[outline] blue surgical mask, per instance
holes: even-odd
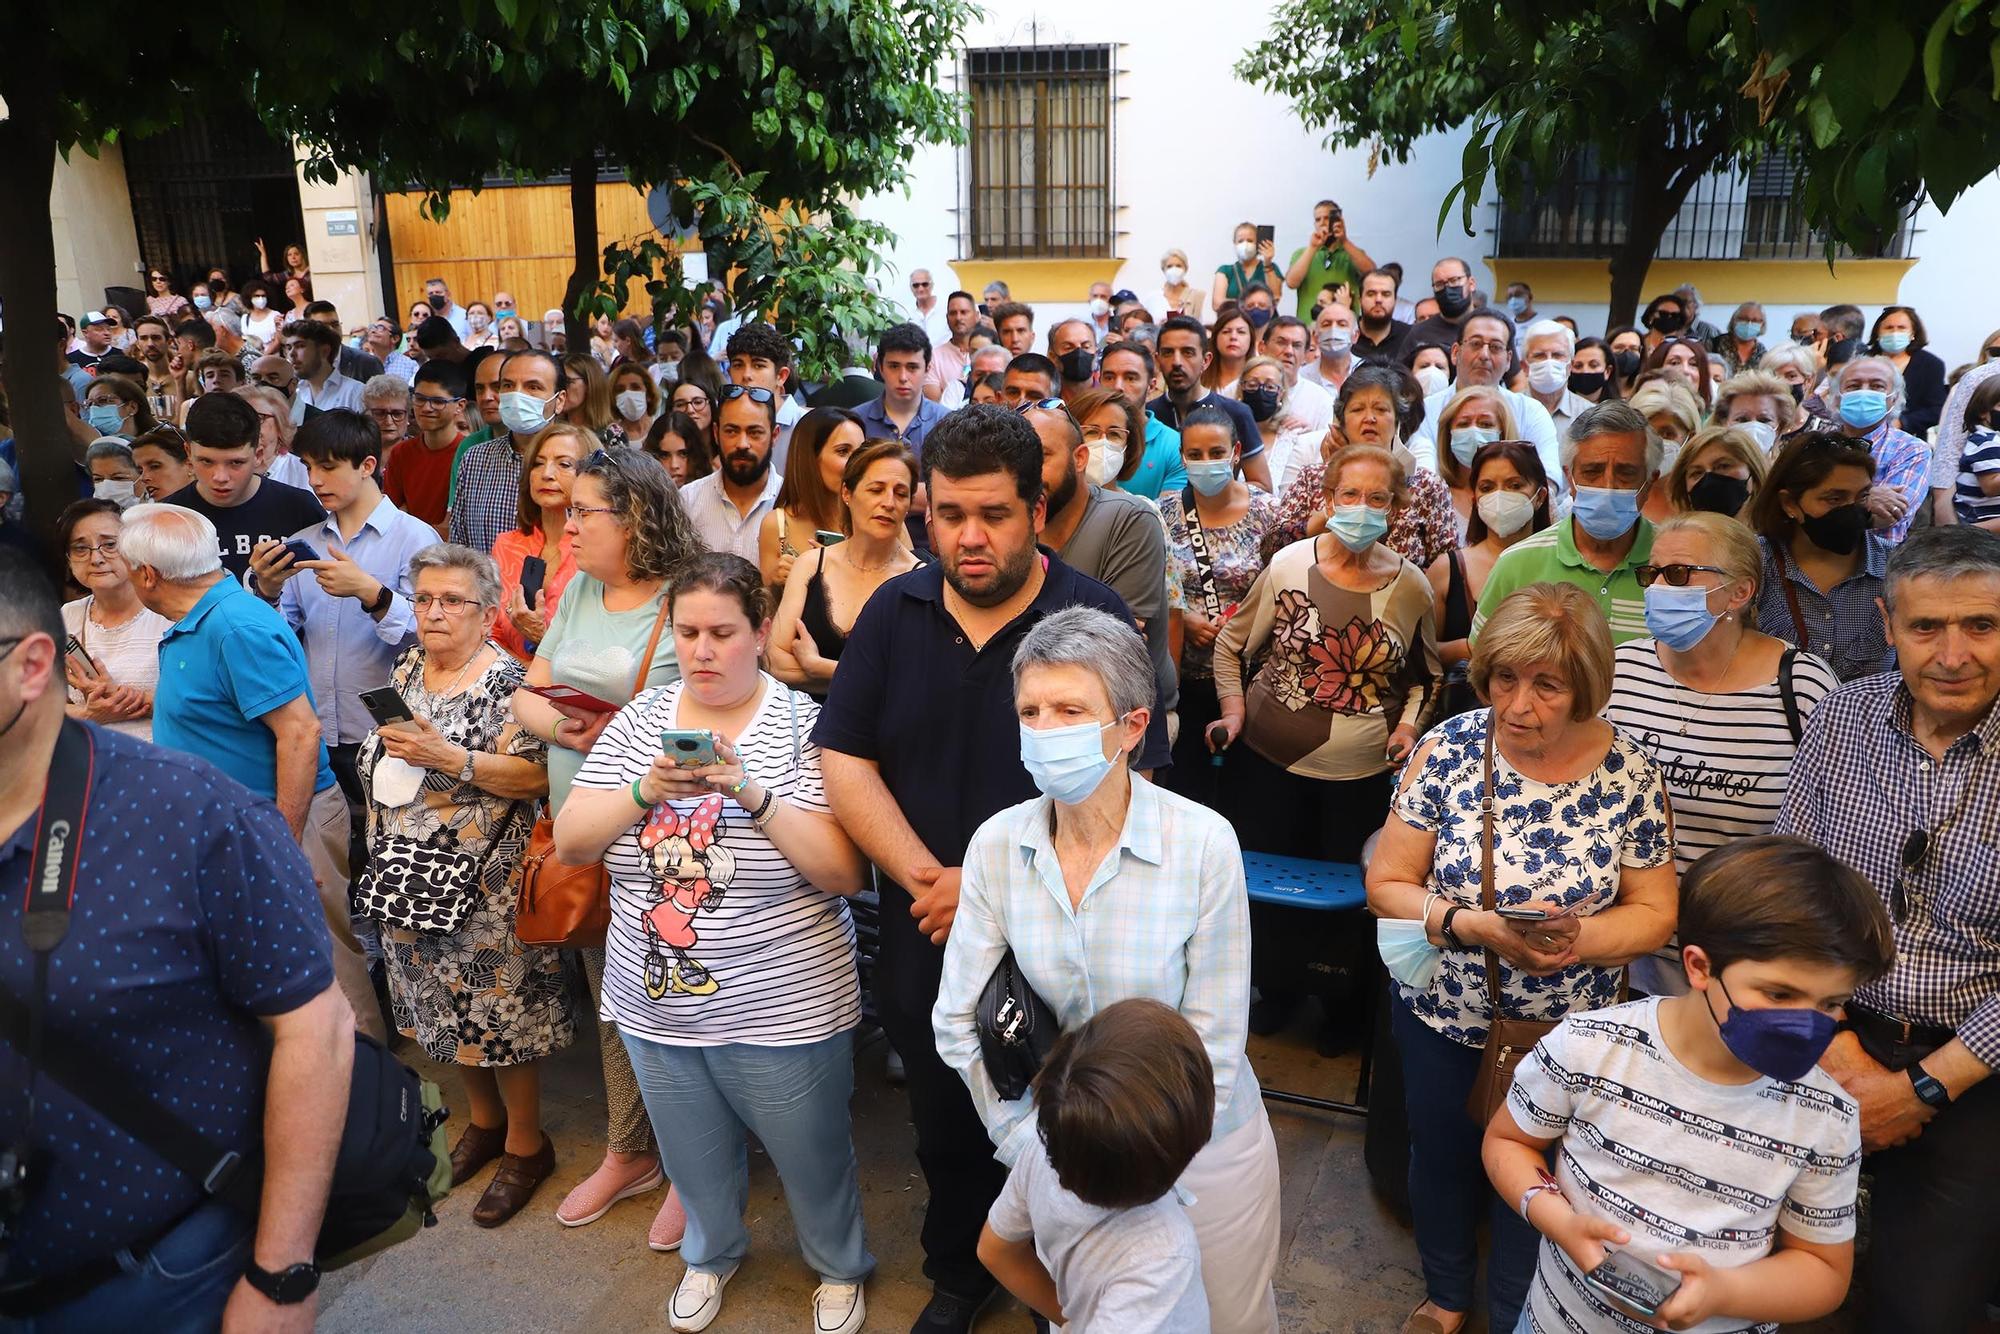
[[[1718,974],[1713,978],[1731,1005],[1730,1016],[1718,1022],[1719,1034],[1730,1052],[1745,1065],[1760,1074],[1778,1081],[1791,1082],[1804,1078],[1824,1054],[1837,1032],[1835,1018],[1819,1009],[1780,1007],[1747,1010],[1736,1005]]]
[[[1908,349],[1912,341],[1912,334],[1904,332],[1883,333],[1877,340],[1878,346],[1882,352],[1893,355],[1901,353]]]
[[[98,404],[89,406],[85,409],[84,418],[87,424],[101,436],[117,435],[124,430],[125,422],[122,408],[114,404]]]
[[[1184,465],[1189,484],[1202,496],[1214,496],[1226,489],[1234,478],[1234,465],[1229,459],[1190,461]]]
[[[493,314],[496,321],[515,317],[516,313],[515,309],[510,307],[498,307]]]
[[[1351,551],[1359,552],[1386,536],[1389,524],[1387,512],[1362,505],[1335,505],[1326,528]]]
[[[1517,321],[1524,314],[1528,307],[1528,300],[1524,297],[1517,295],[1506,298],[1505,305],[1511,316]]]
[[[1576,486],[1572,510],[1577,521],[1589,535],[1600,541],[1613,540],[1631,531],[1639,519],[1639,499],[1638,492],[1616,489]]]
[[[510,432],[521,435],[529,435],[540,431],[553,420],[556,395],[544,400],[526,392],[510,391],[499,395],[499,412],[502,423]]]
[[[1020,726],[1022,762],[1039,791],[1056,801],[1070,806],[1079,803],[1095,791],[1114,766],[1115,760],[1103,754],[1102,733],[1117,724],[1117,720],[1103,725],[1086,723],[1040,730],[1024,724]]]
[[[1868,389],[1842,391],[1839,398],[1839,413],[1844,423],[1857,429],[1872,427],[1888,414],[1888,397],[1880,391]]]
[[[1500,438],[1497,429],[1473,426],[1453,428],[1450,435],[1450,449],[1461,468],[1469,467],[1479,448]]]
[[[1428,940],[1424,923],[1415,919],[1382,918],[1377,921],[1377,947],[1386,969],[1397,982],[1419,991],[1428,990],[1442,963],[1442,950]]]
[[[1763,332],[1763,323],[1755,321],[1736,321],[1732,326],[1732,332],[1737,340],[1745,342],[1754,342]]]
[[[1685,651],[1692,648],[1708,635],[1720,618],[1708,609],[1709,589],[1693,585],[1674,587],[1660,580],[1644,591],[1644,617],[1647,628],[1656,640],[1677,651]]]
[[[206,311],[212,308],[213,303],[211,296],[204,294],[197,294],[192,299],[194,305],[198,310]]]

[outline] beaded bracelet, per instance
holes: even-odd
[[[775,795],[774,791],[767,786],[765,790],[763,799],[756,810],[750,813],[750,819],[757,828],[763,828],[774,805]]]

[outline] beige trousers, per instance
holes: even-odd
[[[387,1030],[369,976],[365,956],[353,933],[349,897],[349,809],[337,782],[314,794],[300,841],[313,870],[329,932],[335,978],[356,1017],[356,1028],[386,1044]]]

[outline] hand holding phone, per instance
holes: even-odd
[[[676,766],[683,769],[711,766],[717,763],[716,734],[708,729],[682,730],[668,729],[660,733],[662,754],[675,762]]]
[[[94,683],[100,675],[94,662],[75,635],[66,636],[65,647],[65,659],[68,666],[79,676]]]
[[[530,556],[523,559],[520,586],[520,594],[523,604],[530,609],[534,608],[537,597],[543,589],[546,576],[546,562],[542,557]]]
[[[414,725],[415,715],[392,684],[359,692],[358,698],[378,727],[387,728],[399,727],[409,730]]]
[[[1682,1275],[1660,1267],[1629,1251],[1608,1251],[1600,1264],[1583,1275],[1586,1285],[1616,1308],[1633,1313],[1650,1321],[1682,1285]]]

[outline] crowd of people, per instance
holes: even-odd
[[[922,1334],[967,1330],[1003,1285],[1050,1322],[1107,1330],[1276,1330],[1282,1181],[1248,1039],[1308,1017],[1337,1053],[1384,1003],[1407,1094],[1408,1184],[1426,1295],[1405,1331],[1457,1334],[1482,1306],[1493,1331],[1768,1328],[1833,1312],[1849,1295],[1863,1168],[1873,1179],[1862,1327],[1959,1334],[1987,1298],[2000,1239],[2000,1083],[2000,415],[2000,334],[1951,371],[1908,307],[1832,306],[1777,336],[1753,301],[1713,328],[1689,287],[1650,300],[1641,323],[1588,335],[1517,283],[1492,301],[1463,259],[1441,259],[1415,302],[1325,200],[1289,262],[1249,223],[1206,287],[1174,249],[1146,296],[1093,283],[1086,314],[1047,327],[998,283],[976,297],[912,272],[910,310],[828,384],[802,384],[790,334],[712,294],[686,328],[526,318],[507,291],[461,306],[438,278],[410,310],[346,332],[296,245],[241,284],[220,265],[187,291],[153,268],[144,310],[64,316],[50,366],[71,398],[70,439],[9,444],[74,454],[78,494],[60,518],[58,593],[14,518],[0,560],[0,890],[57,881],[36,814],[70,750],[92,752],[67,946],[0,932],[0,985],[41,1007],[0,1049],[7,1099],[0,1316],[30,1328],[207,1327],[231,1313],[311,1323],[313,1215],[324,1201],[343,1067],[310,1060],[352,1026],[458,1068],[466,1104],[449,1165],[479,1227],[505,1225],[557,1174],[540,1064],[596,1020],[606,1123],[554,1210],[572,1228],[644,1196],[651,1249],[680,1252],[670,1326],[708,1328],[744,1258],[750,1136],[782,1179],[821,1334],[859,1330],[872,1269],[849,1117],[857,1033],[879,1024],[907,1098],[925,1188]],[[36,1064],[40,1042],[81,1042],[214,1139],[263,1152],[264,1210],[232,1214]],[[1375,926],[1249,899],[1244,852],[1363,865]],[[556,943],[518,929],[524,882],[557,866],[595,873],[601,933]]]

